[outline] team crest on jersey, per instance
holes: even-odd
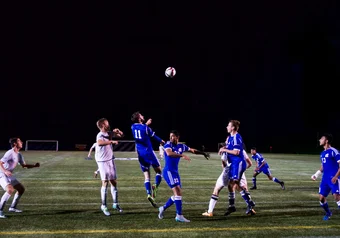
[[[329,154],[326,154],[325,157],[328,158],[329,156]]]
[[[182,152],[182,148],[179,148],[178,151],[181,152]]]

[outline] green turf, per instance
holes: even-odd
[[[228,217],[223,216],[227,205],[227,190],[222,191],[214,213],[214,217],[208,218],[200,214],[206,210],[216,180],[221,172],[220,158],[215,153],[209,161],[199,156],[191,156],[192,162],[183,161],[179,162],[183,189],[183,214],[193,222],[184,224],[175,222],[175,207],[168,208],[162,221],[157,218],[158,210],[153,208],[147,201],[144,186],[144,179],[139,167],[138,161],[117,161],[119,199],[124,212],[123,214],[114,213],[109,217],[105,217],[100,210],[100,179],[93,179],[93,171],[97,168],[94,160],[84,160],[88,152],[23,152],[27,163],[41,162],[41,168],[27,170],[17,167],[15,171],[16,177],[26,186],[26,191],[17,208],[25,210],[20,214],[7,213],[7,209],[11,200],[7,203],[5,211],[9,218],[0,220],[1,225],[0,234],[2,236],[60,237],[64,236],[81,237],[189,237],[211,237],[232,235],[236,237],[276,237],[337,236],[340,232],[340,216],[333,198],[329,195],[329,204],[334,213],[330,221],[322,221],[324,214],[318,203],[318,189],[319,181],[315,182],[309,178],[319,167],[319,158],[315,155],[283,155],[269,154],[265,155],[274,176],[285,181],[287,190],[282,191],[279,185],[269,180],[262,174],[258,176],[258,190],[252,192],[252,196],[256,204],[256,215],[250,217],[245,215],[245,203],[238,193],[236,197],[237,212]],[[157,203],[163,204],[172,193],[167,184],[163,180],[158,193]],[[116,157],[136,157],[136,153],[115,153]],[[246,172],[249,188],[251,185],[252,169]],[[108,197],[111,204],[111,196],[109,191]],[[161,160],[163,166],[165,161]]]

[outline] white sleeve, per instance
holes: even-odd
[[[249,157],[245,150],[243,150],[243,155],[245,159],[249,159]]]

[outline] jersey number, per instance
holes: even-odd
[[[326,158],[322,158],[322,162],[325,163],[326,163]]]
[[[135,139],[142,139],[140,130],[134,130],[135,134]]]

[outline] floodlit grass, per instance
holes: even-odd
[[[106,218],[100,209],[100,179],[93,179],[93,172],[97,169],[95,160],[85,160],[87,152],[29,152],[23,152],[27,163],[40,162],[41,168],[26,170],[19,167],[15,170],[17,178],[26,186],[26,191],[17,208],[25,210],[20,214],[7,213],[11,200],[7,203],[5,211],[9,218],[0,220],[1,225],[0,236],[60,237],[64,236],[81,237],[185,237],[218,237],[231,235],[236,237],[329,236],[338,236],[340,231],[340,216],[333,198],[329,195],[329,204],[333,211],[333,217],[328,221],[322,220],[324,214],[318,203],[318,182],[311,181],[310,176],[320,167],[319,157],[315,155],[287,155],[269,154],[265,155],[274,176],[284,181],[286,185],[286,190],[282,190],[278,184],[268,180],[266,176],[262,174],[257,177],[258,190],[251,191],[253,199],[256,203],[256,216],[245,216],[246,205],[238,193],[236,197],[237,212],[228,217],[224,216],[227,203],[227,190],[222,191],[214,213],[214,217],[208,218],[200,214],[207,209],[212,190],[221,171],[220,160],[218,154],[213,154],[211,160],[207,161],[201,156],[191,156],[192,162],[183,161],[179,162],[183,189],[183,213],[192,223],[175,223],[175,206],[168,209],[163,220],[158,220],[158,210],[152,207],[147,201],[144,186],[144,179],[139,167],[138,161],[117,161],[119,201],[125,213],[119,214],[112,211],[112,216]],[[172,193],[167,184],[163,181],[158,192],[157,203],[162,205]],[[136,153],[115,153],[116,157],[136,157]],[[248,181],[248,186],[251,188],[252,168],[246,174]],[[112,201],[110,190],[108,190],[108,202]]]

